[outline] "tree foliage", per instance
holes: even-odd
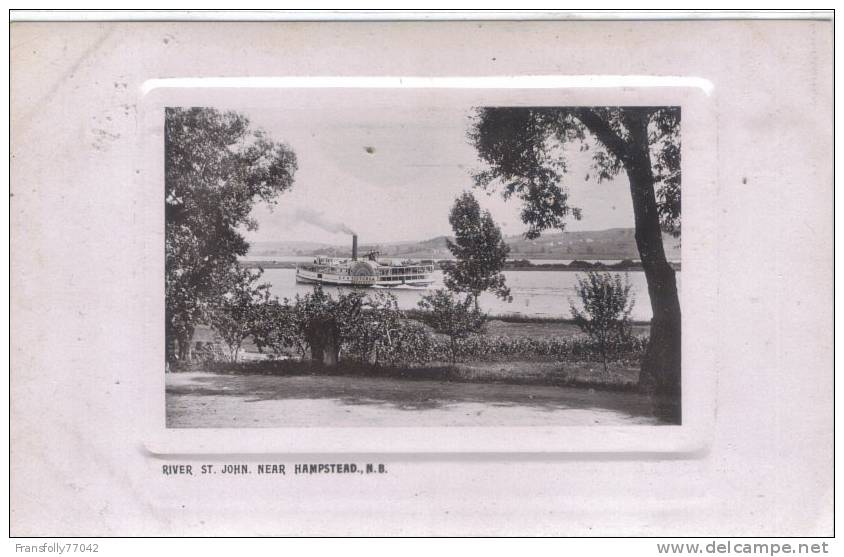
[[[506,285],[505,277],[501,272],[509,252],[509,248],[502,237],[501,231],[494,221],[489,211],[482,211],[476,198],[469,192],[464,192],[455,202],[450,212],[449,219],[455,235],[455,241],[446,240],[447,246],[457,261],[447,263],[444,268],[446,287],[456,292],[469,292],[476,303],[481,292],[490,291],[503,300],[511,301],[510,289]]]
[[[347,336],[346,342],[349,352],[358,359],[378,365],[384,355],[388,354],[393,344],[399,340],[397,336],[402,327],[403,312],[399,310],[396,296],[389,292],[377,292],[367,296],[363,302],[363,311],[357,315],[357,320],[351,324],[353,329]]]
[[[630,151],[631,130],[644,118],[660,222],[664,230],[680,235],[680,108],[676,107],[483,107],[477,109],[468,135],[479,156],[490,167],[476,173],[474,177],[476,186],[490,190],[501,188],[504,198],[517,197],[523,202],[522,220],[529,225],[528,238],[537,238],[543,230],[564,229],[567,216],[580,220],[582,214],[579,208],[570,206],[564,176],[570,168],[565,147],[576,147],[582,152],[590,152],[593,172],[597,181],[609,180],[619,174],[631,160]]]
[[[336,299],[321,287],[317,285],[312,292],[303,296],[296,295],[297,314],[300,320],[299,326],[305,340],[311,351],[311,358],[331,366],[337,364],[343,342],[356,332],[356,327],[359,322],[364,303],[364,294],[358,290],[339,294]]]
[[[579,299],[580,307],[570,300],[571,313],[577,326],[595,342],[603,358],[604,372],[608,373],[607,360],[615,348],[624,345],[631,337],[631,329],[630,315],[635,304],[635,298],[630,295],[631,287],[626,276],[604,272],[588,272],[585,277],[578,275],[575,291]]]
[[[258,226],[248,216],[256,201],[274,203],[278,195],[291,187],[297,166],[295,154],[287,145],[271,140],[263,130],[253,129],[245,116],[232,112],[223,112],[209,108],[168,108],[165,113],[165,257],[166,325],[169,347],[174,338],[178,341],[180,354],[184,357],[197,322],[207,320],[210,307],[226,290],[237,270],[237,257],[246,253],[248,245],[238,230],[241,226],[252,230]]]
[[[292,351],[300,358],[304,358],[308,347],[302,326],[303,322],[301,308],[286,298],[280,301],[276,298],[267,301],[256,308],[256,315],[252,333],[255,344],[260,352],[270,352],[278,355],[287,354]]]

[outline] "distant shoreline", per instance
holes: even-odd
[[[510,260],[505,263],[504,270],[533,271],[562,271],[575,272],[598,271],[629,272],[639,272],[644,271],[641,262],[625,260],[610,264],[599,262],[592,262],[585,260],[574,260],[570,263],[532,263],[526,260]],[[284,269],[296,269],[297,262],[289,261],[264,260],[260,261],[238,261],[239,265],[243,268]],[[670,261],[669,265],[676,271],[681,271],[681,262]],[[441,269],[445,260],[439,260],[438,264]]]

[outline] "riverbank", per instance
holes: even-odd
[[[520,271],[546,271],[577,272],[596,271],[619,272],[640,272],[644,269],[640,261],[623,260],[616,263],[606,263],[598,261],[591,262],[587,260],[574,260],[569,263],[536,263],[526,260],[510,260],[505,263],[503,270]],[[266,260],[258,260],[252,261],[240,260],[239,265],[244,268],[281,269],[295,269],[298,263],[294,261]],[[675,271],[682,271],[680,262],[668,262]],[[441,260],[436,263],[441,271],[447,261]]]

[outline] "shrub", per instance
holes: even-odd
[[[344,335],[344,349],[355,359],[376,364],[384,357],[389,357],[393,340],[392,336],[398,334],[403,313],[398,309],[396,297],[391,293],[379,292],[368,296],[363,300],[360,312],[349,322]]]
[[[230,361],[230,356],[226,355],[219,343],[214,342],[200,343],[198,341],[194,354],[195,359],[204,364],[215,362]]]
[[[305,356],[308,346],[303,332],[301,308],[290,303],[288,299],[281,301],[276,299],[268,301],[256,309],[256,317],[253,329],[253,339],[260,352],[268,351],[272,354],[278,355],[287,354],[291,351],[295,352],[301,360]]]
[[[403,316],[392,293],[379,292],[368,296],[357,290],[333,296],[317,285],[312,292],[303,296],[297,295],[293,301],[286,299],[269,301],[261,306],[258,313],[257,325],[253,327],[255,343],[262,352],[265,348],[275,353],[282,353],[294,348],[302,359],[310,349],[312,360],[334,365],[338,362],[341,352],[353,359],[377,364],[382,355],[388,351],[391,331],[398,328]]]
[[[484,326],[485,316],[474,303],[471,295],[460,296],[446,289],[438,289],[432,293],[423,296],[418,305],[421,310],[428,311],[422,317],[434,330],[447,336],[450,343],[451,361],[456,363],[457,353],[457,341],[482,330]]]
[[[608,373],[607,363],[608,357],[629,341],[632,335],[631,330],[630,314],[636,301],[630,294],[631,287],[627,277],[606,272],[587,272],[586,277],[578,276],[575,289],[580,301],[582,309],[570,301],[571,312],[575,322],[582,331],[588,335],[597,346],[602,356],[604,371]]]
[[[605,355],[597,344],[587,337],[579,337],[556,339],[536,339],[528,337],[489,336],[473,334],[455,341],[453,346],[447,338],[437,337],[432,339],[428,361],[444,361],[448,357],[452,357],[452,348],[456,361],[493,361],[501,359],[522,358],[526,359],[541,358],[551,358],[563,362],[601,362],[611,355],[615,360],[627,363],[638,362],[647,344],[647,338],[630,336],[625,342],[616,345],[613,352]]]
[[[263,271],[251,271],[247,269],[238,269],[227,276],[228,283],[225,292],[211,303],[208,313],[209,322],[228,348],[230,361],[236,362],[243,342],[247,337],[253,333],[260,311],[260,307],[268,298],[269,284],[256,284]]]
[[[418,364],[426,363],[434,360],[435,350],[435,339],[428,329],[423,325],[415,321],[405,320],[400,322],[396,328],[390,330],[387,339],[387,345],[384,351],[384,362],[393,365],[398,365],[411,363]]]

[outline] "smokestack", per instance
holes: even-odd
[[[353,235],[352,238],[352,260],[357,260],[357,253],[358,239],[357,235]]]

